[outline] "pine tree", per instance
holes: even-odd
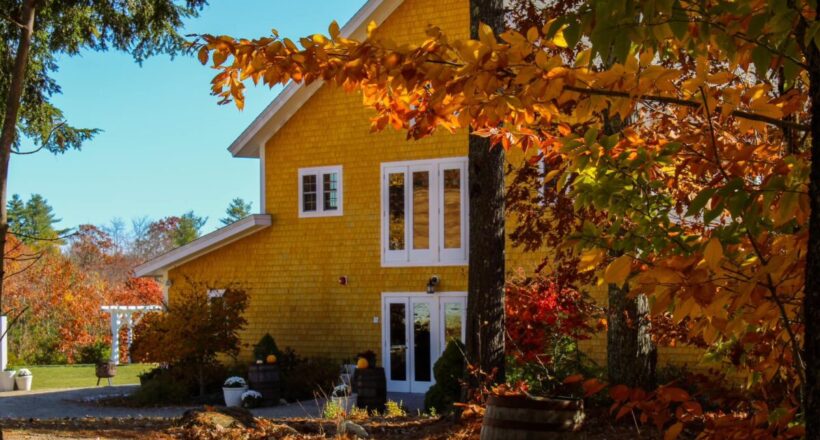
[[[221,223],[224,225],[229,225],[251,214],[252,206],[252,202],[245,202],[244,199],[238,197],[233,199],[226,210],[227,217],[220,219]]]
[[[25,204],[20,197],[15,194],[8,203],[9,223],[10,231],[25,243],[37,249],[52,248],[63,243],[60,237],[67,233],[69,229],[56,229],[55,225],[61,221],[54,213],[52,208],[44,197],[38,194],[33,194]]]
[[[207,221],[207,217],[198,217],[193,211],[189,211],[181,216],[176,229],[173,234],[173,244],[177,247],[182,246],[195,240],[201,235],[201,229]]]

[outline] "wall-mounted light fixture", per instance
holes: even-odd
[[[440,284],[440,280],[439,276],[435,275],[433,275],[429,280],[426,286],[426,292],[429,294],[434,294],[436,290],[436,287]]]

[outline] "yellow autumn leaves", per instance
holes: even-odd
[[[636,260],[631,255],[621,255],[610,262],[604,270],[601,278],[604,283],[623,286],[632,274],[633,264]],[[721,270],[720,266],[724,258],[723,246],[718,238],[713,237],[707,241],[703,249],[703,260],[712,272],[717,272]],[[606,250],[599,248],[591,248],[583,251],[580,255],[578,269],[583,272],[597,269],[606,257]],[[673,272],[663,267],[652,267],[647,269],[648,274],[658,281],[670,283],[678,283],[682,280],[678,275],[672,276],[667,275]]]

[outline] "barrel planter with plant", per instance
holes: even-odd
[[[251,387],[262,395],[262,400],[264,404],[271,405],[278,405],[280,401],[282,393],[282,381],[278,362],[282,355],[273,337],[267,332],[254,347],[253,353],[256,360],[255,364],[250,365],[248,371],[248,377]]]
[[[583,401],[579,399],[559,398],[540,398],[521,395],[511,395],[509,396],[492,396],[488,399],[480,436],[481,440],[508,440],[581,439],[585,437],[581,431],[584,418]]]
[[[280,402],[282,386],[279,367],[275,364],[255,364],[248,367],[248,377],[251,388],[261,394],[263,402],[268,405],[276,405]]]
[[[111,384],[111,378],[116,377],[116,372],[117,364],[112,361],[98,361],[95,367],[95,374],[97,378],[97,386],[99,386],[102,379],[107,379],[109,387]]]
[[[371,351],[359,354],[356,368],[352,382],[352,391],[357,394],[356,406],[371,411],[384,412],[387,398],[386,387],[386,377],[384,368],[375,367],[375,354]]]

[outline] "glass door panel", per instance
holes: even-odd
[[[412,346],[411,392],[425,392],[432,384],[433,377],[432,372],[433,363],[438,359],[437,315],[438,310],[436,297],[410,297],[412,324],[411,340]]]
[[[385,301],[384,326],[385,335],[383,335],[385,341],[384,360],[387,377],[388,386],[391,390],[409,392],[409,386],[408,374],[410,363],[410,354],[408,348],[408,302],[406,298],[390,298]]]
[[[445,298],[441,298],[440,311],[440,325],[442,329],[440,345],[440,352],[443,352],[450,341],[455,339],[464,342],[466,337],[465,331],[466,321],[466,299],[463,297],[449,297]]]

